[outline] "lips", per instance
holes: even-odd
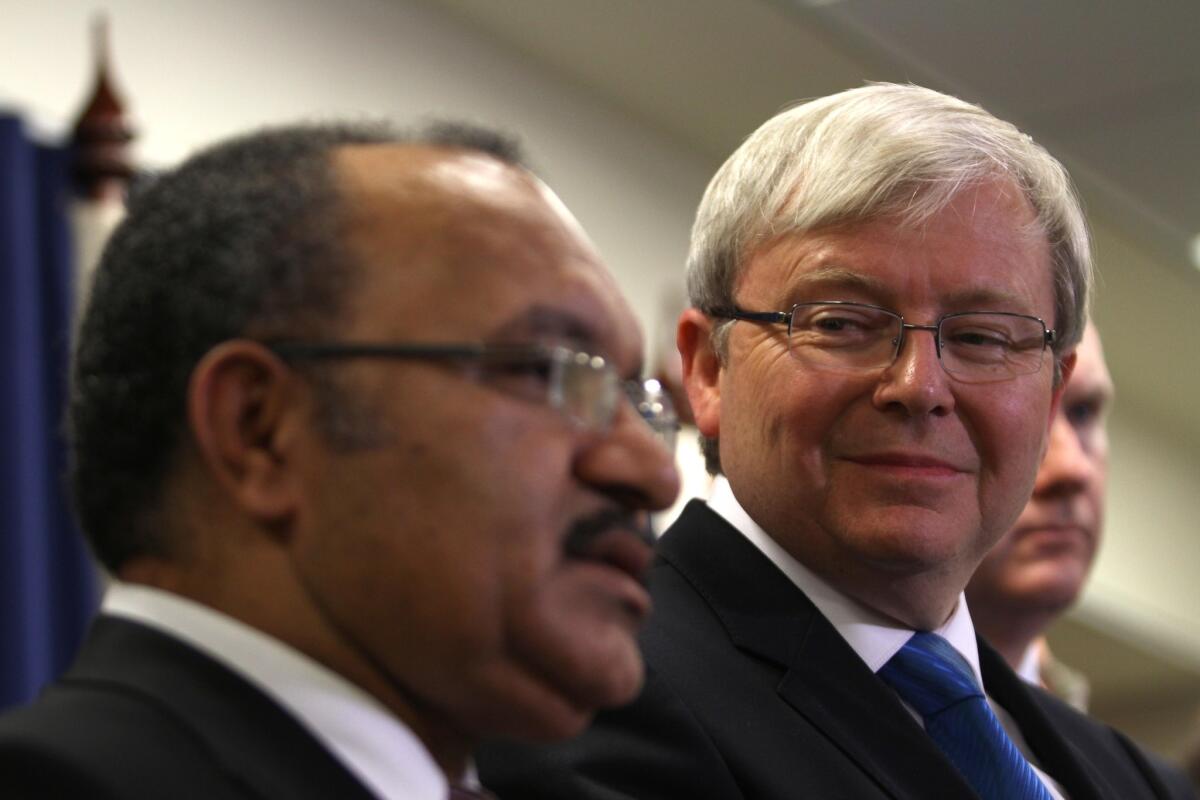
[[[924,453],[900,451],[888,451],[856,455],[844,456],[844,460],[866,467],[901,474],[926,477],[950,477],[971,472],[970,469],[939,457]]]
[[[1046,538],[1065,538],[1082,537],[1088,540],[1095,540],[1101,514],[1098,508],[1080,493],[1064,493],[1053,497],[1039,496],[1035,493],[1034,498],[1022,513],[1014,528],[1014,536],[1025,537],[1039,534]]]
[[[1019,524],[1015,530],[1014,535],[1020,538],[1036,537],[1051,540],[1070,540],[1083,539],[1089,542],[1093,537],[1091,528],[1083,524],[1054,522],[1041,524]]]
[[[630,531],[617,529],[609,531],[592,538],[582,551],[569,554],[574,558],[602,563],[620,570],[641,582],[653,558],[653,550],[639,537]]]
[[[586,533],[568,537],[566,555],[574,563],[585,570],[584,574],[605,592],[615,597],[636,620],[644,619],[649,613],[651,604],[649,596],[644,587],[645,574],[653,559],[653,551],[639,530],[631,525],[628,515],[622,515],[623,525],[611,526],[599,531],[590,525],[585,527]]]

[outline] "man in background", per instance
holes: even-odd
[[[509,142],[483,131],[445,126],[413,137],[370,126],[283,128],[228,142],[188,160],[137,196],[105,252],[78,340],[70,415],[74,491],[83,529],[115,581],[76,664],[33,705],[0,719],[0,794],[6,797],[171,798],[444,798],[475,789],[471,750],[486,735],[551,740],[580,732],[596,710],[632,699],[644,675],[634,633],[650,608],[640,574],[651,556],[643,532],[645,512],[669,506],[678,486],[670,455],[644,421],[669,429],[667,409],[644,401],[639,327],[588,239],[556,197],[523,166]]]
[[[973,577],[966,592],[976,629],[1025,680],[1046,688],[1082,711],[1087,709],[1088,687],[1086,677],[1054,659],[1046,645],[1044,633],[1051,623],[1077,600],[1092,566],[1102,535],[1108,463],[1107,418],[1114,392],[1096,327],[1090,323],[1076,352],[1076,364],[1051,428],[1046,454],[1039,469],[1032,496],[1013,527],[988,554]]]
[[[879,84],[807,102],[778,114],[754,132],[717,172],[698,209],[687,267],[690,302],[676,329],[687,393],[716,483],[708,502],[693,501],[659,541],[649,581],[656,610],[641,636],[648,669],[645,689],[630,707],[600,714],[583,737],[543,752],[501,746],[480,758],[481,771],[504,797],[615,800],[854,798],[1143,800],[1170,796],[1144,756],[1121,736],[1019,679],[998,654],[977,638],[962,591],[984,557],[1016,520],[1030,494],[1085,323],[1092,265],[1083,213],[1063,167],[1025,134],[977,107],[920,87]]]
[[[1097,328],[1090,322],[1076,351],[1076,363],[1050,431],[1049,441],[1031,497],[1014,526],[987,555],[968,585],[966,593],[976,629],[1026,682],[1042,687],[1079,710],[1087,712],[1090,685],[1085,674],[1057,660],[1049,649],[1044,633],[1052,623],[1078,599],[1096,556],[1102,535],[1108,468],[1107,418],[1115,395]],[[1174,766],[1152,753],[1147,754],[1164,782],[1180,796],[1188,796],[1187,778]]]

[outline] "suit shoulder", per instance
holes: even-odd
[[[1122,798],[1149,797],[1177,800],[1195,800],[1196,795],[1186,784],[1186,779],[1160,758],[1141,748],[1122,733],[1105,723],[1087,715],[1040,688],[1029,687],[1030,693],[1047,716],[1062,739],[1070,743],[1072,751],[1082,757],[1088,769],[1101,778]]]
[[[476,756],[482,782],[504,800],[676,800],[681,797],[727,798],[740,800],[743,796],[733,780],[719,750],[682,701],[651,671],[639,697],[630,705],[598,714],[589,730],[574,740],[540,747],[513,743],[494,743],[484,746]]]
[[[188,787],[183,793],[172,791],[174,797],[228,797],[215,763],[186,725],[143,697],[104,686],[73,683],[52,685],[33,705],[0,716],[0,784],[6,797],[93,797],[98,799],[143,796],[147,787]]]

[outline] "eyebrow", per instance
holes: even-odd
[[[890,285],[873,276],[863,274],[839,265],[832,264],[822,266],[801,275],[789,289],[790,296],[825,288],[836,291],[854,291],[880,298],[889,298],[894,292]],[[942,299],[947,307],[971,310],[989,310],[1007,305],[1015,308],[1025,305],[1012,293],[985,287],[977,287],[950,294]],[[815,299],[838,299],[833,297],[823,297]]]
[[[1110,406],[1115,399],[1115,390],[1112,383],[1097,383],[1097,384],[1079,387],[1079,393],[1070,397],[1070,403],[1088,403],[1104,407]]]
[[[490,338],[509,340],[524,337],[557,337],[585,346],[595,342],[598,338],[592,326],[576,315],[559,308],[539,304],[525,308],[512,318],[497,327]]]
[[[827,286],[840,289],[852,289],[881,294],[887,292],[887,286],[880,280],[837,265],[825,265],[799,275],[791,289],[794,291],[813,286]]]
[[[599,355],[616,364],[614,356],[600,345],[602,338],[594,326],[578,315],[562,308],[540,304],[536,304],[523,310],[511,319],[497,327],[488,338],[501,341],[515,341],[525,339],[555,339],[574,349],[579,349],[594,355]],[[641,376],[644,367],[640,351],[626,377]]]

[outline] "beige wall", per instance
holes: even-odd
[[[204,2],[109,0],[118,79],[131,101],[144,163],[166,165],[214,138],[267,122],[336,116],[386,116],[406,123],[432,114],[462,116],[506,126],[527,139],[534,163],[595,237],[647,326],[654,324],[662,288],[679,280],[693,209],[714,166],[713,159],[642,125],[605,101],[420,5],[378,0],[208,0]],[[1113,422],[1113,471],[1107,543],[1080,612],[1090,623],[1112,630],[1150,652],[1165,654],[1200,676],[1200,620],[1195,583],[1200,574],[1200,464],[1196,443],[1179,440],[1154,411],[1119,402]],[[52,3],[0,0],[0,104],[17,105],[36,118],[41,129],[59,131],[83,103],[90,71],[86,41],[92,2],[61,0]],[[1114,370],[1118,385],[1138,379],[1138,369],[1198,369],[1196,353],[1171,353],[1171,343],[1153,335],[1155,314],[1196,314],[1195,308],[1142,309],[1143,327],[1106,329],[1106,348],[1128,366]],[[1160,280],[1166,272],[1111,231],[1096,219],[1098,260],[1105,279],[1097,308],[1100,323],[1124,302],[1123,281]]]
[[[643,320],[653,319],[662,283],[679,280],[693,211],[713,165],[592,98],[427,9],[402,2],[289,0],[108,0],[117,78],[130,101],[144,164],[173,164],[199,145],[265,123],[339,116],[383,116],[405,124],[433,116],[461,117],[502,126],[523,136],[535,167],[578,215],[616,272]],[[48,132],[60,130],[78,112],[90,87],[89,24],[95,3],[75,0],[36,3],[25,0],[0,0],[0,105],[18,106]]]

